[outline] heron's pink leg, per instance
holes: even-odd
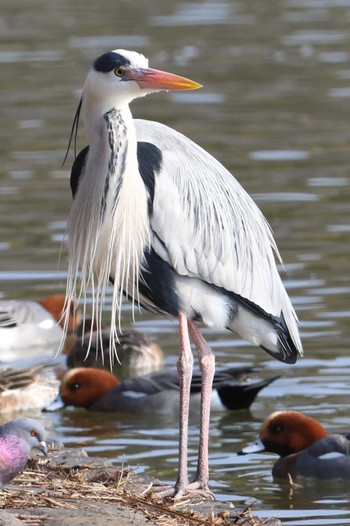
[[[179,374],[180,390],[180,415],[179,438],[179,465],[178,478],[175,486],[163,486],[153,489],[159,497],[173,496],[177,500],[187,493],[213,496],[208,487],[209,474],[208,457],[210,409],[212,392],[212,386],[215,369],[215,357],[206,341],[193,321],[187,319],[186,315],[180,311],[179,318],[181,350],[177,366]],[[201,393],[200,428],[199,450],[196,476],[193,482],[188,483],[187,458],[188,436],[188,425],[193,361],[193,357],[190,345],[189,334],[196,347],[198,353],[202,384]]]
[[[188,485],[187,458],[188,442],[188,426],[191,382],[192,380],[193,358],[188,331],[189,329],[186,314],[180,311],[179,316],[180,342],[180,355],[177,363],[177,367],[179,375],[180,391],[180,412],[179,435],[179,465],[177,482],[174,487],[167,487],[153,488],[157,493],[157,497],[175,496],[175,498],[179,498],[186,492]]]
[[[188,427],[190,400],[190,393],[192,377],[193,363],[193,357],[189,337],[187,317],[183,312],[179,312],[179,318],[181,349],[180,356],[177,365],[179,375],[180,389],[180,414],[179,437],[179,465],[178,478],[175,486],[178,494],[184,492],[188,485],[187,459],[188,451]]]
[[[189,320],[188,325],[191,338],[196,347],[198,354],[201,373],[201,383],[202,381],[201,396],[200,429],[199,448],[196,479],[188,486],[188,490],[198,488],[208,491],[209,472],[208,459],[209,432],[210,412],[213,379],[215,371],[215,357],[208,344],[193,321]]]

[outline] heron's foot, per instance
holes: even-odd
[[[151,486],[153,487],[148,491],[157,498],[162,499],[169,497],[174,497],[176,492],[176,490],[175,486],[171,485],[159,485],[155,486]]]
[[[200,497],[206,499],[216,500],[214,494],[210,491],[207,483],[203,483],[198,480],[196,480],[186,485],[176,483],[174,486],[167,485],[153,486],[151,490],[150,490],[157,498],[161,499],[171,497],[175,500],[179,500],[183,498]]]

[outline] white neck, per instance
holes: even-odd
[[[123,115],[123,119],[128,127],[132,124],[132,117],[129,106],[133,99],[148,94],[145,90],[141,91],[138,85],[133,82],[121,82],[117,87],[115,84],[115,79],[106,76],[101,84],[101,73],[96,72],[92,67],[89,72],[84,87],[82,101],[83,101],[82,112],[86,131],[90,146],[94,141],[96,136],[101,133],[101,129],[105,128],[103,118],[104,115],[114,109],[120,110]]]

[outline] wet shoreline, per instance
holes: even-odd
[[[143,525],[146,519],[149,525],[166,524],[177,526],[201,524],[223,526],[234,524],[250,526],[282,526],[278,519],[259,519],[249,507],[245,510],[234,508],[230,502],[199,499],[183,499],[177,503],[171,500],[159,501],[150,494],[149,489],[158,482],[151,477],[138,475],[127,467],[116,468],[108,459],[89,457],[83,449],[65,448],[60,444],[54,444],[46,458],[35,452],[23,473],[15,479],[0,492],[0,526],[20,526],[26,524],[34,526],[57,526],[63,524],[73,526],[84,524],[84,526],[108,526],[113,519],[121,526]]]

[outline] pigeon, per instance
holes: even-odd
[[[0,426],[0,489],[7,484],[15,477],[22,472],[27,462],[29,454],[32,448],[39,449],[42,453],[47,454],[47,446],[45,440],[46,432],[41,423],[34,419],[30,418],[17,418],[6,423]]]

